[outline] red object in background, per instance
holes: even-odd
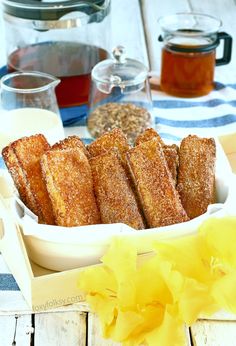
[[[62,41],[64,42],[46,42],[21,48],[13,52],[8,58],[8,68],[9,72],[18,71],[38,71],[50,74],[60,79],[61,83],[56,88],[57,102],[58,100],[59,107],[69,107],[88,103],[89,91],[90,91],[91,71],[94,66],[100,61],[105,59],[108,57],[108,53],[99,47],[72,42]]]

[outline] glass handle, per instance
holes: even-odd
[[[232,37],[228,34],[224,32],[221,32],[217,34],[218,43],[221,39],[222,40],[224,41],[223,54],[222,58],[216,59],[216,66],[228,64],[229,63],[231,59],[232,47],[232,41],[233,41]]]

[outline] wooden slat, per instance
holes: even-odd
[[[235,314],[222,310],[219,311],[209,316],[204,315],[200,315],[199,318],[199,320],[203,320],[218,321],[232,321],[236,323],[236,314]]]
[[[87,314],[82,312],[70,311],[71,312],[53,313],[44,313],[35,315],[35,327],[34,346],[56,346],[60,345],[77,346],[86,346],[86,318]]]
[[[236,10],[236,5],[234,0],[216,0],[212,1],[210,0],[204,1],[194,0],[190,0],[191,5],[191,9],[196,12],[205,13],[212,15],[222,20],[223,25],[220,31],[224,31],[232,35],[233,38],[235,38],[236,28],[236,22],[235,18]],[[220,66],[216,67],[215,72],[215,80],[220,81],[224,83],[236,83],[236,51],[235,46],[236,42],[234,40],[233,45],[234,45],[232,54],[232,58],[230,64],[224,66]],[[219,52],[221,50],[219,46]]]
[[[138,60],[143,62],[147,67],[149,63],[148,60],[148,56],[146,48],[145,38],[144,33],[142,22],[141,12],[138,0],[112,0],[111,25],[111,46],[114,47],[118,45],[122,45],[126,47],[127,56]]]
[[[88,313],[88,342],[87,346],[93,346],[97,345],[102,346],[117,346],[121,345],[120,343],[116,343],[110,340],[108,340],[104,339],[101,335],[101,328],[100,323],[96,315],[92,313]],[[186,341],[184,346],[192,346],[189,333],[189,329],[186,327],[185,329]]]
[[[31,333],[31,315],[20,315],[16,316],[12,315],[11,316],[1,315],[0,318],[0,345],[3,346],[9,346],[14,345],[15,341],[15,345],[30,346]]]
[[[185,346],[193,346],[191,342],[190,331],[191,333],[190,329],[190,327],[189,329],[186,325],[185,328],[185,337],[186,335],[185,342]]]
[[[191,329],[192,338],[194,346],[236,346],[236,322],[214,321],[199,321],[195,323]]]
[[[87,346],[93,346],[97,345],[102,346],[116,346],[120,345],[120,343],[116,343],[110,340],[107,340],[102,337],[100,323],[96,315],[92,313],[89,313],[88,316],[88,341]]]
[[[189,11],[190,9],[189,5],[188,0],[153,0],[152,1],[148,0],[141,0],[145,31],[147,45],[149,54],[149,58],[151,70],[156,71],[159,75],[160,71],[160,64],[161,50],[162,44],[158,40],[159,35],[161,34],[161,30],[157,22],[158,18],[169,14],[173,14],[177,12],[185,11]]]

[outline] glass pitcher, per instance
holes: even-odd
[[[228,64],[231,58],[232,42],[232,37],[224,32],[218,32],[222,24],[220,20],[214,17],[204,14],[192,13],[180,13],[159,18],[159,25],[164,33],[159,37],[159,41],[163,42],[161,65],[161,80],[160,82],[162,90],[172,95],[183,97],[195,97],[208,94],[214,88],[214,75],[215,65],[221,65]],[[216,49],[219,45],[221,41],[223,44],[223,56],[216,60]]]
[[[59,78],[61,82],[56,89],[57,100],[60,107],[69,107],[87,104],[90,86],[90,76],[92,68],[100,61],[107,58],[109,50],[110,0],[63,0],[54,1],[46,0],[42,1],[34,0],[3,0],[3,8],[6,39],[7,61],[8,72],[33,70],[51,74]]]
[[[0,147],[2,148],[10,142],[21,137],[41,133],[45,135],[51,145],[64,137],[64,132],[55,93],[55,87],[59,84],[60,80],[50,75],[43,73],[31,71],[27,72],[16,72],[8,74],[1,78],[0,83]]]
[[[152,109],[152,101],[147,67],[140,62],[126,57],[125,47],[119,46],[113,50],[113,58],[102,61],[95,66],[92,71],[92,82],[89,106],[88,122],[87,120],[88,129],[93,137],[97,137],[110,130],[116,127],[121,128],[126,135],[128,140],[132,143],[139,134],[149,127],[153,126]]]

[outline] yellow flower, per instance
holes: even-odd
[[[204,243],[209,254],[210,260],[211,275],[214,277],[214,281],[212,285],[212,295],[221,307],[231,312],[236,313],[236,250],[236,217],[226,217],[228,218],[214,219],[208,219],[200,228],[199,233]]]
[[[120,342],[125,346],[151,345],[180,346],[184,345],[184,324],[190,325],[195,322],[200,313],[209,314],[221,309],[225,309],[236,313],[236,222],[236,218],[212,218],[203,223],[198,232],[194,235],[163,241],[149,239],[150,249],[150,256],[138,256],[139,240],[134,241],[121,237],[113,239],[110,247],[102,259],[103,264],[85,269],[80,277],[79,287],[87,294],[87,300],[100,319],[104,337]]]

